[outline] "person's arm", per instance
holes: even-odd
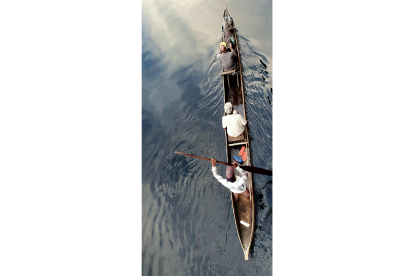
[[[225,123],[225,118],[223,115],[222,120],[222,125],[223,129],[226,129],[227,127]]]
[[[233,49],[233,45],[231,43],[230,46],[230,50],[232,54],[233,57],[237,57],[237,52]]]
[[[213,166],[212,169],[213,175],[220,183],[225,180],[224,178],[217,173],[217,167]]]
[[[237,167],[237,163],[235,167],[235,168],[240,174],[242,178],[246,178],[247,180],[247,175],[245,171],[238,166]]]
[[[223,186],[227,187],[227,183],[226,179],[219,175],[218,176],[216,165],[215,167],[216,160],[212,158],[211,160],[212,164],[212,169],[213,175]]]
[[[239,119],[240,123],[244,126],[247,124],[247,120],[242,116],[239,114],[237,115],[239,115]]]

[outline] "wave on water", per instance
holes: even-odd
[[[251,250],[251,261],[245,262],[234,221],[229,190],[216,181],[211,172],[210,162],[174,154],[174,150],[209,158],[213,157],[219,160],[226,161],[225,141],[221,121],[223,113],[223,88],[221,74],[221,63],[213,54],[207,72],[202,73],[189,70],[177,77],[184,96],[180,99],[174,101],[164,109],[161,117],[147,114],[143,134],[143,169],[143,200],[142,216],[143,230],[143,275],[237,275],[249,273],[264,275],[271,273],[272,239],[272,177],[263,175],[253,175],[256,212],[255,223],[256,227]],[[246,39],[239,35],[244,81],[246,108],[251,146],[252,165],[272,170],[272,107],[271,72],[268,71],[267,58],[251,49]],[[219,173],[224,174],[225,166],[220,166]]]

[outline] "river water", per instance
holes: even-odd
[[[225,142],[221,121],[223,113],[223,88],[220,73],[222,64],[215,57],[221,37],[221,24],[224,2],[213,1],[143,0],[142,47],[142,150],[142,266],[142,275],[272,275],[272,176],[253,175],[255,210],[255,231],[248,261],[245,261],[235,226],[229,191],[214,178],[211,172],[211,163],[174,154],[174,150],[219,160],[226,160]],[[272,1],[227,1],[229,11],[233,18],[238,31],[244,79],[247,115],[251,146],[252,165],[272,170]],[[224,174],[225,166],[218,165],[219,173]]]

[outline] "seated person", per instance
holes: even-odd
[[[223,41],[227,44],[225,45],[233,46],[232,43],[231,38],[233,34],[233,32],[235,28],[227,23],[228,22],[224,22],[225,27],[224,28],[222,32],[222,41]]]
[[[225,111],[226,115],[222,117],[222,125],[224,129],[227,129],[227,134],[232,137],[237,137],[243,133],[244,131],[245,125],[247,124],[247,120],[242,116],[238,114],[236,110],[233,111],[232,104],[228,101],[225,105]]]
[[[217,53],[217,58],[221,60],[223,67],[224,71],[229,71],[235,69],[236,69],[236,60],[237,56],[236,51],[234,51],[231,44],[230,45],[230,49],[228,49],[226,48],[226,44],[225,42],[221,42],[220,45],[220,49],[218,55]]]

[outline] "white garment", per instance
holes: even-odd
[[[235,169],[234,173],[236,178],[236,182],[228,182],[226,179],[221,176],[217,174],[217,169],[214,165],[214,167],[212,167],[212,171],[215,178],[224,186],[230,189],[232,192],[237,193],[241,193],[245,191],[246,189],[247,175],[245,171],[238,166]]]
[[[227,134],[232,137],[237,137],[243,133],[244,131],[244,127],[247,123],[247,122],[244,117],[239,114],[233,114],[231,115],[227,115],[222,117],[222,124],[223,128],[227,128]]]

